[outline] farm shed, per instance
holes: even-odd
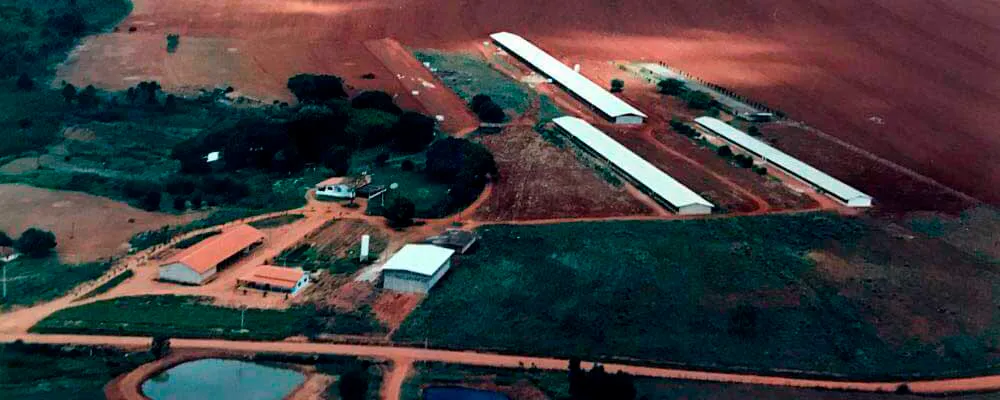
[[[464,254],[475,244],[478,239],[478,235],[471,231],[456,229],[449,229],[440,235],[430,237],[425,240],[425,243],[454,250],[460,254]]]
[[[657,201],[679,214],[686,215],[709,214],[715,206],[696,193],[639,156],[587,122],[575,117],[561,117],[552,120],[559,128],[587,150],[606,160],[620,173]]]
[[[262,265],[255,268],[247,274],[238,278],[237,283],[240,286],[261,290],[283,293],[295,294],[309,284],[309,274],[300,268],[295,268],[265,265]]]
[[[389,259],[382,269],[383,287],[387,289],[405,292],[426,293],[441,279],[451,266],[451,257],[456,251],[428,244],[408,244]]]
[[[262,243],[265,238],[264,234],[258,230],[248,225],[239,225],[218,235],[206,239],[186,249],[159,266],[159,280],[196,285],[203,284],[215,276],[217,272],[243,255],[250,252],[254,247]]]
[[[851,207],[872,207],[872,197],[817,169],[717,119],[709,117],[699,117],[694,120],[700,127],[728,141],[776,166],[799,179],[817,188],[822,192],[829,195],[840,202]]]
[[[508,32],[499,32],[490,36],[495,43],[509,53],[536,69],[585,102],[602,113],[604,117],[618,124],[642,124],[648,116],[572,69],[522,37]]]

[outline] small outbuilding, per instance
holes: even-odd
[[[158,280],[193,285],[201,285],[212,279],[219,271],[251,251],[255,247],[263,243],[265,236],[262,232],[248,225],[239,225],[218,235],[210,237],[188,248],[172,257],[159,266]]]
[[[356,197],[356,193],[354,188],[346,184],[334,184],[321,187],[317,189],[316,194],[317,197],[324,197],[338,199],[352,199]]]
[[[456,251],[428,244],[408,244],[391,257],[382,269],[383,288],[396,291],[418,293],[427,293],[445,274],[450,269],[452,256]]]
[[[248,288],[289,294],[294,295],[310,284],[309,275],[303,269],[277,266],[262,265],[255,268],[247,274],[237,279],[237,285]]]
[[[425,240],[425,243],[454,250],[460,254],[466,254],[478,240],[478,235],[471,231],[456,229],[449,229],[440,235],[430,237]]]

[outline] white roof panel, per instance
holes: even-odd
[[[647,115],[625,102],[556,59],[530,42],[519,36],[508,32],[491,34],[492,39],[569,90],[606,114],[612,117],[617,117],[625,115],[636,115],[646,119]]]
[[[566,116],[553,119],[553,122],[607,160],[676,208],[697,204],[714,207],[714,205],[610,137],[587,122],[578,118]]]
[[[870,196],[823,172],[731,126],[720,120],[709,117],[700,117],[695,119],[696,123],[747,150],[788,171],[826,191],[846,202],[852,199],[863,198],[872,199]]]
[[[444,263],[454,254],[453,250],[427,244],[407,244],[399,251],[392,256],[385,264],[382,270],[393,270],[406,271],[427,276],[433,276]]]

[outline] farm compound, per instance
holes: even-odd
[[[243,276],[238,279],[238,285],[248,288],[283,293],[295,294],[310,284],[309,275],[303,269],[268,265],[262,265],[255,268],[249,273]]]
[[[572,69],[522,37],[508,32],[499,32],[490,36],[496,44],[517,58],[528,64],[550,78],[555,82],[602,113],[604,117],[618,124],[642,124],[648,116]]]
[[[618,173],[628,178],[658,202],[679,214],[687,215],[710,214],[714,205],[684,185],[679,182],[587,122],[576,117],[561,117],[552,120],[559,128],[588,150],[609,161]]]
[[[383,268],[383,288],[403,292],[426,293],[447,273],[451,265],[451,257],[456,251],[428,244],[408,244],[389,259]]]
[[[158,276],[160,280],[185,284],[198,285],[204,284],[215,276],[217,272],[243,255],[248,253],[255,247],[264,241],[265,235],[258,230],[248,225],[240,225],[232,229],[207,239],[179,253],[160,266]]]
[[[698,125],[710,133],[715,134],[774,165],[786,172],[816,187],[822,192],[829,195],[838,201],[850,207],[872,207],[872,197],[813,167],[717,119],[709,117],[699,117],[694,120]]]

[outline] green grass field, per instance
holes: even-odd
[[[115,276],[111,279],[74,300],[79,301],[97,296],[107,292],[119,285],[133,276],[134,276],[133,270],[129,269]]]
[[[40,259],[20,258],[7,264],[7,277],[9,281],[7,287],[7,301],[1,304],[5,307],[17,305],[29,305],[53,299],[66,293],[81,283],[98,278],[106,272],[111,265],[104,263],[62,264],[55,255]]]
[[[448,53],[432,50],[421,50],[414,51],[415,57],[422,62],[429,62],[432,67],[437,69],[436,75],[452,90],[458,94],[462,99],[468,102],[477,94],[485,94],[490,96],[494,102],[506,110],[510,110],[518,114],[523,113],[531,103],[532,96],[527,88],[522,84],[491,68],[487,61],[475,55],[459,53]]]
[[[882,339],[869,321],[864,304],[849,300],[814,269],[814,263],[803,256],[809,250],[833,245],[848,248],[871,230],[864,221],[825,214],[663,222],[574,223],[543,226],[492,226],[480,229],[482,248],[471,256],[463,257],[395,334],[394,339],[454,348],[480,348],[501,351],[591,358],[622,357],[693,364],[707,368],[794,369],[866,376],[945,371],[985,366],[948,353],[931,351],[938,343],[917,345],[918,350],[893,346]],[[753,322],[748,324],[740,310],[751,310]]]
[[[62,399],[69,400],[87,400],[104,398],[103,388],[106,383],[116,377],[154,359],[146,352],[126,352],[116,348],[77,346],[31,345],[8,343],[0,343],[0,398],[7,399],[34,400]]]
[[[415,216],[422,218],[437,218],[449,215],[452,211],[449,206],[448,190],[449,185],[433,181],[424,173],[420,171],[405,171],[395,166],[388,166],[376,169],[372,173],[372,184],[388,186],[393,183],[400,185],[397,189],[384,194],[387,206],[392,196],[398,195],[402,196],[412,201],[415,206]],[[372,215],[381,215],[381,199],[377,198],[375,202],[370,202],[367,212]]]
[[[287,337],[311,333],[330,333],[363,334],[382,329],[369,313],[335,314],[328,312],[320,312],[310,307],[297,307],[284,310],[247,309],[244,315],[245,332],[240,332],[241,309],[213,306],[202,297],[165,295],[125,297],[101,301],[57,311],[31,328],[31,332],[46,333],[69,333],[125,335],[218,338],[256,340],[279,340]],[[319,317],[323,319],[321,327],[317,326]]]

